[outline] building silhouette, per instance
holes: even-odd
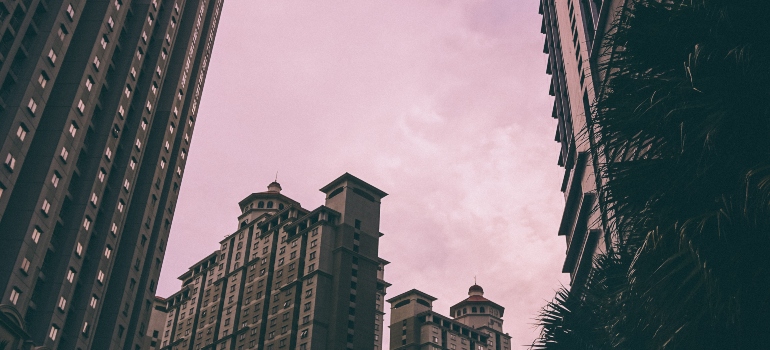
[[[0,9],[0,158],[4,163],[0,168],[0,284],[3,288],[0,303],[0,342],[6,341],[10,349],[44,346],[62,349],[141,349],[143,344],[190,143],[222,5],[222,0],[1,0]]]
[[[565,198],[565,206],[558,232],[559,236],[564,236],[567,244],[567,250],[562,272],[571,274],[571,285],[582,285],[588,277],[595,254],[602,252],[610,239],[606,233],[608,225],[606,217],[598,203],[599,199],[597,188],[601,187],[602,176],[597,165],[603,163],[602,155],[598,153],[594,131],[590,127],[591,105],[600,89],[603,80],[602,63],[610,57],[602,48],[604,42],[619,9],[626,5],[624,0],[541,0],[539,10],[543,17],[541,31],[545,36],[544,53],[548,54],[547,74],[551,75],[549,94],[555,97],[551,117],[557,120],[556,140],[561,146],[558,163],[564,170],[561,188]]]
[[[511,337],[502,330],[504,307],[485,298],[483,289],[475,284],[469,288],[469,297],[450,307],[450,318],[432,311],[432,302],[437,299],[425,293],[415,289],[403,293],[388,300],[391,304],[390,345],[390,350],[438,350],[442,349],[461,350],[511,350]]]
[[[312,210],[302,208],[299,203],[281,193],[281,186],[276,182],[271,183],[266,192],[253,193],[238,203],[242,213],[238,218],[238,229],[220,242],[220,248],[198,262],[179,278],[183,284],[181,289],[166,299],[165,313],[157,312],[165,327],[159,337],[161,349],[259,349],[270,350],[293,349],[309,350],[334,349],[381,349],[384,295],[389,284],[383,280],[384,267],[388,262],[378,257],[380,202],[386,193],[347,173],[320,189],[326,194],[326,204]]]

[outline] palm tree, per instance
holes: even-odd
[[[609,253],[598,258],[590,279],[583,289],[562,290],[544,309],[538,321],[544,330],[532,346],[537,349],[744,349],[770,348],[770,245],[770,28],[770,3],[757,0],[635,0],[624,12],[606,43],[607,52],[614,52],[602,69],[608,74],[593,108],[589,128],[596,141],[594,152],[601,153],[603,181],[599,193],[603,212],[608,213],[614,241]]]

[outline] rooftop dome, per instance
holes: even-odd
[[[282,189],[279,183],[274,181],[268,185],[268,192],[275,192],[280,193],[280,192]]]
[[[484,292],[482,287],[476,284],[475,284],[469,288],[468,295],[472,296],[476,295],[481,296],[483,296]]]

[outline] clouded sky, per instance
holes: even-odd
[[[177,278],[191,265],[218,248],[218,242],[237,228],[238,202],[252,192],[263,192],[277,173],[284,193],[311,210],[323,204],[324,195],[317,190],[346,171],[391,194],[382,200],[380,256],[392,262],[385,269],[389,297],[416,288],[438,298],[433,310],[448,315],[449,306],[464,299],[475,275],[488,298],[506,307],[504,330],[512,335],[514,344],[530,344],[538,334],[532,323],[540,308],[569,277],[560,273],[565,251],[564,239],[556,235],[564,200],[559,190],[562,171],[557,165],[558,145],[554,140],[556,123],[550,117],[553,98],[549,96],[538,0],[446,0],[278,1],[226,0],[224,6],[158,290],[160,296],[169,296],[181,287]]]

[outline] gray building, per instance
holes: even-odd
[[[217,0],[0,0],[0,161],[0,239],[0,342],[8,342],[10,349],[33,346],[66,349],[141,349],[153,307],[154,296],[187,156],[223,1]]]
[[[425,293],[415,289],[403,293],[388,300],[391,305],[390,350],[511,350],[511,337],[502,331],[504,309],[505,308],[485,298],[483,289],[475,284],[469,288],[469,297],[450,307],[450,317],[444,316],[432,310],[432,303],[437,299]]]
[[[561,187],[566,202],[558,233],[566,239],[567,250],[562,272],[570,274],[572,286],[584,284],[591,268],[594,255],[603,251],[609,235],[605,234],[611,226],[598,205],[599,197],[597,192],[601,179],[597,165],[602,163],[602,155],[596,153],[596,130],[590,130],[591,105],[600,91],[604,75],[600,68],[603,61],[611,56],[601,48],[619,10],[625,6],[626,0],[541,0],[539,12],[543,15],[541,30],[545,36],[544,53],[548,54],[547,74],[551,75],[550,94],[555,97],[551,117],[557,121],[555,139],[561,146],[557,163],[565,170]]]
[[[281,186],[275,182],[270,184],[267,191],[249,195],[239,203],[241,209],[237,229],[220,242],[220,248],[198,262],[179,278],[183,284],[181,290],[165,299],[167,314],[163,316],[164,329],[160,337],[162,349],[259,349],[264,350],[381,349],[383,300],[388,283],[383,280],[385,261],[378,257],[380,202],[386,193],[347,173],[320,189],[326,196],[325,204],[313,210],[303,209],[300,204],[281,193]]]

